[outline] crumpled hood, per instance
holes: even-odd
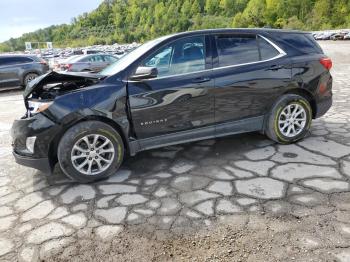
[[[52,83],[66,82],[73,81],[95,80],[100,80],[106,77],[107,76],[102,75],[87,73],[81,72],[83,73],[60,73],[52,71],[48,73],[40,76],[28,83],[23,93],[23,96],[25,100],[34,92],[38,92],[37,93],[41,91],[45,85]]]

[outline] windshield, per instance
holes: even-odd
[[[123,56],[116,62],[107,67],[99,73],[99,74],[107,76],[110,76],[115,74],[123,70],[138,59],[141,56],[155,46],[166,38],[167,37],[162,37],[148,42],[140,46],[129,53]]]

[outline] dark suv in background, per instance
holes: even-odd
[[[32,55],[0,55],[0,87],[10,87],[25,86],[29,82],[40,75],[45,73],[50,69],[46,61],[36,56]]]
[[[97,74],[51,72],[30,82],[24,92],[24,98],[27,111],[23,118],[14,122],[12,129],[14,153],[17,162],[49,173],[57,162],[68,177],[83,182],[89,182],[115,174],[122,162],[125,154],[134,155],[140,151],[164,146],[241,133],[259,131],[266,134],[270,139],[282,144],[292,143],[301,139],[309,132],[312,120],[325,114],[332,105],[332,77],[330,73],[332,63],[309,33],[292,31],[259,29],[219,29],[188,32],[170,35],[147,42]]]

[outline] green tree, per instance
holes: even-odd
[[[311,30],[322,29],[343,28],[350,27],[350,0],[104,0],[96,9],[89,13],[84,13],[71,19],[71,23],[49,27],[25,34],[18,38],[13,38],[0,44],[0,51],[15,51],[24,49],[24,42],[45,41],[53,41],[55,46],[73,46],[104,43],[123,43],[133,41],[142,42],[169,33],[196,29],[226,27],[261,27],[266,25],[276,28],[285,28]]]
[[[219,13],[220,9],[220,0],[206,0],[205,5],[205,11],[208,12],[206,13],[210,15],[214,15],[218,13]]]

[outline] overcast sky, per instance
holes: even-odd
[[[18,37],[25,33],[34,31],[38,29],[53,25],[65,23],[70,23],[71,19],[85,12],[89,12],[98,7],[102,0],[0,0],[0,43],[12,37]]]

